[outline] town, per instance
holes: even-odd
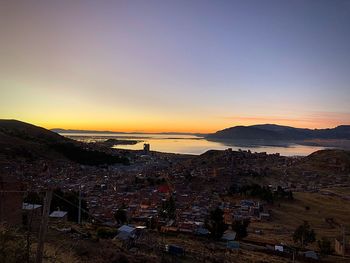
[[[143,151],[134,151],[115,149],[89,143],[88,148],[124,156],[130,160],[130,165],[119,164],[94,166],[77,164],[73,162],[59,161],[48,163],[46,159],[38,160],[34,163],[17,163],[3,170],[14,171],[22,180],[21,184],[9,181],[8,177],[2,177],[1,221],[6,221],[16,225],[28,225],[30,217],[31,230],[36,230],[40,228],[44,196],[48,189],[54,190],[54,195],[63,200],[63,207],[51,205],[50,220],[54,225],[59,222],[62,230],[77,223],[82,232],[86,232],[82,226],[90,224],[104,228],[106,233],[101,235],[119,240],[130,249],[144,245],[155,247],[167,248],[168,253],[175,256],[197,254],[192,245],[184,244],[175,239],[175,243],[164,242],[164,236],[188,236],[194,240],[215,237],[220,248],[236,251],[240,249],[258,251],[275,254],[279,257],[302,260],[319,260],[321,256],[312,249],[296,252],[295,244],[285,243],[286,235],[280,233],[280,239],[267,240],[263,238],[266,231],[276,234],[282,230],[266,230],[267,226],[274,226],[275,211],[284,203],[293,203],[294,195],[301,193],[317,193],[323,195],[336,195],[330,191],[322,190],[349,186],[349,178],[346,174],[348,168],[336,158],[329,160],[332,169],[341,172],[336,180],[325,180],[315,171],[295,169],[303,162],[301,157],[285,157],[278,154],[256,153],[240,150],[210,151],[198,156],[162,153],[150,151],[150,145],[145,144]],[[343,228],[339,228],[339,236],[332,240],[334,255],[346,256],[348,252],[348,241],[340,235]],[[76,198],[68,201],[62,193],[74,193]],[[151,236],[156,240],[153,245],[143,241]],[[300,173],[306,181],[296,179],[296,173]],[[212,224],[222,224],[222,230]],[[313,178],[313,185],[308,182],[309,178]],[[213,213],[217,213],[218,221]]]

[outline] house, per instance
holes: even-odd
[[[178,232],[178,227],[168,226],[161,226],[160,232],[167,233],[167,232],[171,232],[175,233]]]
[[[303,253],[304,257],[316,260],[320,259],[319,258],[316,252],[314,251],[307,251]]]
[[[37,204],[23,203],[22,206],[22,222],[23,226],[29,230],[33,230],[35,231],[39,230],[41,221],[42,211],[42,205]]]
[[[226,246],[228,249],[237,250],[239,249],[239,242],[235,241],[228,241]]]
[[[180,222],[178,228],[179,232],[186,233],[192,233],[194,232],[196,227],[194,223],[192,222]]]
[[[227,241],[231,241],[235,240],[236,236],[236,232],[235,232],[231,230],[226,230],[221,238],[222,240]]]
[[[208,229],[201,226],[199,226],[196,230],[195,234],[196,233],[198,235],[202,236],[206,236],[210,234],[210,231]]]
[[[170,193],[171,189],[170,188],[167,184],[165,184],[158,187],[158,192],[160,193],[167,194],[165,193]]]
[[[118,229],[118,233],[116,237],[113,239],[118,239],[124,241],[126,241],[130,239],[135,237],[136,232],[136,228],[128,225],[123,225]]]
[[[274,250],[280,252],[284,252],[284,248],[283,245],[275,245]]]
[[[271,219],[271,215],[268,213],[260,213],[260,220],[267,221]]]
[[[54,211],[49,215],[50,221],[55,222],[65,222],[67,221],[67,217],[68,213],[65,211]]]

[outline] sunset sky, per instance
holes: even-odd
[[[334,127],[340,124],[350,124],[350,0],[297,0],[255,1],[193,0],[88,1],[59,0],[55,1],[0,0],[0,118],[21,120],[49,128],[55,128],[153,132],[164,131],[195,132],[211,132],[231,126],[270,123],[312,128]]]

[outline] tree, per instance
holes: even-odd
[[[150,217],[148,221],[146,223],[146,227],[149,229],[155,229],[157,226],[157,222],[154,217]]]
[[[237,239],[241,239],[247,236],[248,235],[247,228],[249,225],[250,221],[248,220],[243,220],[239,221],[234,221],[232,225],[232,229],[236,232],[236,237]]]
[[[304,223],[298,227],[295,231],[293,235],[293,239],[295,243],[299,243],[300,244],[302,248],[308,244],[311,243],[315,242],[316,238],[315,237],[316,235],[313,229],[311,229],[311,227],[307,221],[304,221]]]
[[[162,203],[162,207],[160,208],[159,215],[160,217],[170,219],[175,219],[176,215],[176,206],[174,198],[171,196],[170,198]]]
[[[322,239],[320,240],[318,240],[318,244],[320,251],[321,255],[328,255],[332,253],[333,251],[332,249],[330,239],[329,241],[326,237],[322,237]]]
[[[119,223],[117,224],[125,224],[123,223],[127,222],[127,213],[125,209],[121,208],[120,208],[115,212],[114,216],[115,220]]]
[[[274,199],[274,196],[272,192],[269,187],[265,186],[261,187],[260,185],[256,184],[252,184],[250,185],[244,185],[240,188],[239,193],[240,191],[241,195],[246,195],[254,197],[257,197],[269,203],[273,203]]]
[[[227,228],[227,226],[224,222],[224,216],[223,218],[224,213],[219,207],[214,210],[210,212],[210,216],[209,217],[206,221],[206,227],[210,232],[212,237],[216,239],[220,239]]]
[[[96,232],[97,236],[100,238],[112,238],[116,236],[117,232],[116,230],[106,227],[99,227]]]

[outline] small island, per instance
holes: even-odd
[[[101,144],[112,147],[112,146],[117,145],[134,145],[142,141],[136,140],[130,140],[120,139],[116,139],[110,138],[112,139],[108,139],[104,141],[100,142]]]

